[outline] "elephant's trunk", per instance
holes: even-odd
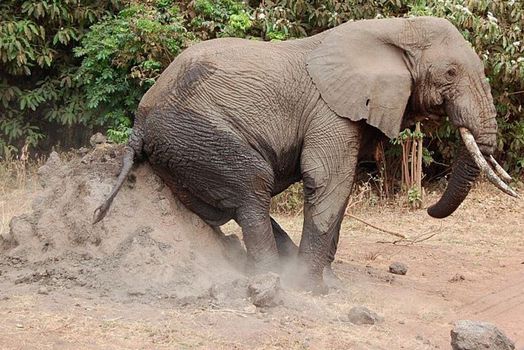
[[[445,218],[454,212],[466,197],[475,181],[480,174],[480,170],[476,165],[469,153],[464,149],[462,149],[454,163],[450,179],[447,187],[443,195],[437,203],[429,207],[427,211],[429,215],[435,218]]]

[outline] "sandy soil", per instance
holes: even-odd
[[[342,283],[342,289],[332,289],[328,295],[316,296],[289,289],[282,291],[282,305],[269,308],[256,308],[245,295],[250,276],[243,274],[243,255],[236,245],[227,244],[191,213],[186,211],[145,165],[137,169],[135,178],[120,193],[106,219],[95,227],[90,224],[92,212],[109,190],[118,169],[119,149],[98,149],[68,164],[54,157],[39,173],[42,189],[35,194],[31,209],[11,222],[10,231],[2,230],[0,241],[0,349],[245,349],[450,349],[450,332],[453,322],[460,319],[482,320],[494,323],[516,342],[516,349],[524,348],[524,201],[503,196],[486,184],[478,185],[455,214],[444,220],[431,219],[424,211],[364,205],[352,208],[350,212],[373,224],[414,237],[433,237],[415,244],[390,243],[395,238],[347,217],[341,232],[341,242],[334,268]],[[354,306],[365,306],[384,317],[384,321],[372,326],[356,326],[347,321],[347,312]],[[277,221],[299,242],[302,218],[277,216]],[[390,275],[387,267],[396,260],[408,265],[407,276]],[[238,227],[229,223],[223,231],[239,235]],[[426,202],[432,203],[439,195],[430,193]]]

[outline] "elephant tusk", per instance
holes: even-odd
[[[486,158],[497,174],[506,182],[510,182],[513,180],[511,176],[503,169],[493,157],[491,154],[488,159],[488,157],[486,157]]]
[[[471,155],[473,159],[477,165],[486,175],[490,181],[498,188],[505,193],[513,197],[519,198],[518,194],[498,177],[493,170],[488,164],[486,160],[479,149],[474,137],[468,129],[460,126],[459,130],[463,141],[467,149]]]

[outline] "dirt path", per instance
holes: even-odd
[[[334,267],[343,284],[343,289],[330,291],[327,296],[315,296],[291,290],[283,291],[283,304],[272,308],[255,308],[241,293],[246,278],[237,269],[228,275],[215,276],[213,268],[227,265],[227,259],[215,256],[209,261],[199,254],[203,251],[217,255],[211,247],[216,243],[197,219],[179,214],[173,219],[168,212],[155,216],[155,209],[183,210],[162,192],[147,192],[146,187],[155,179],[138,180],[132,189],[126,189],[101,231],[81,231],[82,226],[71,220],[62,232],[76,228],[72,249],[61,255],[51,254],[52,247],[32,263],[14,258],[12,247],[0,255],[0,349],[341,349],[449,349],[449,334],[453,322],[460,319],[482,320],[494,323],[515,341],[517,350],[524,348],[524,203],[498,194],[488,185],[479,185],[453,217],[440,221],[429,218],[425,212],[380,207],[355,209],[353,213],[377,225],[415,237],[421,234],[435,234],[431,239],[412,245],[377,243],[392,238],[348,217],[343,224],[340,247]],[[349,308],[359,305],[364,305],[384,317],[384,321],[372,326],[357,326],[346,321]],[[86,181],[86,189],[79,192],[75,186],[66,188],[55,204],[92,196],[96,199],[78,206],[80,211],[88,212],[101,195],[92,189],[100,188]],[[302,217],[277,217],[280,224],[298,241],[301,228]],[[407,276],[391,275],[387,267],[394,261],[400,261],[408,266]],[[66,246],[67,234],[58,242],[39,239],[32,243],[34,248]],[[148,209],[147,196],[161,196],[169,202]],[[128,206],[134,206],[133,210],[150,210],[135,223]],[[45,213],[30,220],[35,228],[47,217]],[[238,234],[238,227],[229,224],[225,230]],[[76,184],[75,172],[67,179]],[[190,236],[179,234],[180,230],[189,231]],[[432,194],[427,202],[432,202],[436,197]],[[163,228],[169,227],[171,231],[164,233]],[[91,242],[93,235],[100,241]]]

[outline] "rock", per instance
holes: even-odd
[[[62,164],[59,154],[55,151],[52,151],[49,156],[48,159],[44,165],[52,169],[56,168],[61,166]]]
[[[492,324],[484,322],[479,322],[467,320],[460,320],[455,323],[454,327],[451,331],[451,345],[453,350],[475,350],[479,349],[492,350],[514,350],[516,345],[503,333]]]
[[[280,293],[281,288],[280,283],[280,278],[276,273],[269,272],[269,273],[258,275],[252,278],[248,286],[248,294],[251,299],[252,303],[256,306],[261,307],[268,307],[277,305],[281,302]]]
[[[256,306],[254,305],[249,305],[243,308],[243,312],[250,314],[252,314],[256,313]]]
[[[91,146],[95,147],[96,145],[103,144],[107,142],[107,138],[101,133],[99,132],[91,136],[90,141]]]
[[[57,152],[52,151],[47,160],[45,164],[40,167],[37,171],[37,175],[39,176],[41,184],[44,188],[47,184],[48,178],[53,176],[62,165],[61,159]]]
[[[361,325],[365,324],[370,325],[383,321],[383,317],[380,316],[374,312],[365,307],[361,306],[358,306],[351,308],[348,314],[348,321],[354,324]]]
[[[162,199],[157,202],[162,216],[167,216],[173,213],[172,212],[172,211],[170,203],[168,199]]]
[[[30,242],[35,241],[34,225],[31,221],[30,216],[23,214],[12,218],[9,224],[9,231],[8,235],[0,236],[0,248],[8,249],[16,246],[21,242]]]
[[[389,267],[389,272],[394,274],[401,275],[406,275],[408,269],[406,265],[404,263],[398,262],[393,262]]]
[[[49,294],[49,291],[47,287],[43,286],[41,286],[38,291],[38,294],[47,295]]]
[[[464,275],[457,273],[452,278],[448,280],[450,283],[454,283],[464,281],[466,279]]]
[[[86,155],[89,151],[89,148],[85,147],[83,147],[79,148],[76,152],[78,154],[81,156],[82,156]]]

